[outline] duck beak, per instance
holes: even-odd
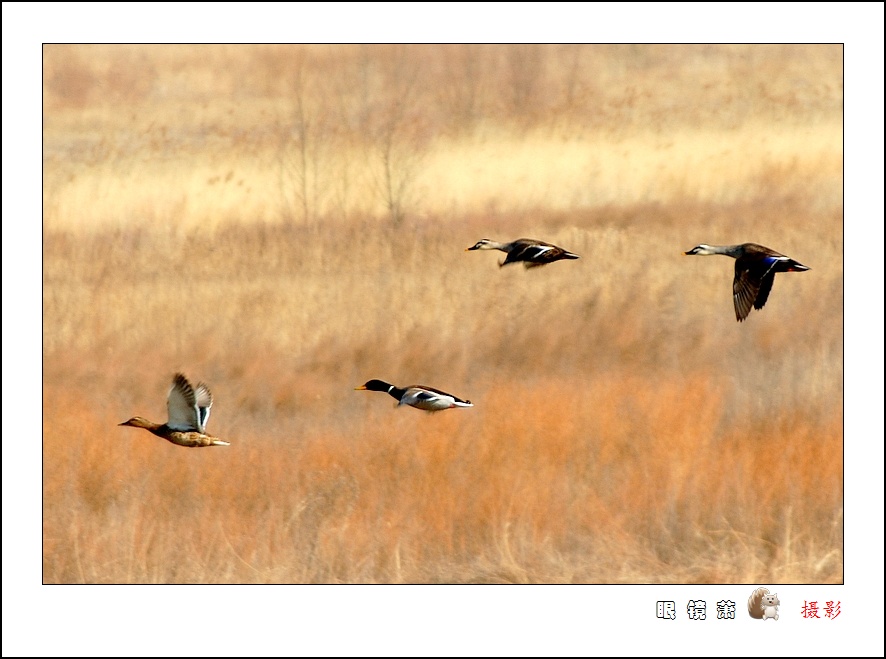
[[[362,386],[355,387],[355,390],[365,390],[367,389],[366,386],[360,385]]]

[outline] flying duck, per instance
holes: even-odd
[[[194,389],[182,373],[176,373],[167,397],[168,421],[164,424],[157,424],[138,416],[118,425],[142,428],[176,445],[188,447],[227,446],[231,443],[206,434],[205,430],[212,403],[212,394],[206,385],[201,382]]]
[[[419,409],[434,412],[446,409],[460,407],[470,407],[474,405],[468,400],[463,400],[440,390],[422,385],[414,385],[403,388],[399,388],[389,383],[377,379],[373,379],[354,389],[386,392],[398,401],[398,405],[409,405]]]
[[[731,246],[716,246],[701,244],[684,253],[688,255],[709,255],[720,254],[729,256],[735,259],[735,274],[733,282],[733,296],[736,319],[740,322],[746,319],[752,307],[758,310],[762,309],[768,299],[774,280],[775,274],[781,272],[797,272],[811,269],[786,256],[766,247],[753,243],[745,243]]]
[[[522,262],[526,268],[538,267],[562,259],[579,259],[579,255],[567,251],[557,246],[541,241],[523,238],[507,243],[496,242],[488,239],[482,239],[464,251],[470,251],[483,249],[487,250],[496,249],[507,253],[505,260],[498,263],[500,267],[511,263]]]

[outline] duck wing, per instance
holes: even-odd
[[[405,404],[424,407],[430,405],[441,404],[444,400],[451,401],[452,397],[444,392],[422,385],[413,385],[406,388],[400,399],[400,404]]]
[[[773,286],[775,273],[781,270],[790,259],[770,250],[770,254],[750,260],[743,258],[736,259],[734,287],[734,300],[737,319],[740,321],[746,318],[752,306],[756,309],[762,309],[766,302]]]
[[[459,406],[463,405],[468,406],[472,406],[472,402],[460,398],[454,395],[432,387],[424,385],[416,385],[415,388],[421,390],[425,399],[440,402],[444,402],[455,404]]]
[[[735,275],[733,283],[733,296],[736,319],[740,322],[746,319],[756,301],[761,288],[761,281],[741,260],[737,260],[735,266]],[[766,293],[767,297],[771,284],[770,280]]]
[[[525,246],[521,253],[521,258],[530,261],[548,261],[564,251],[553,245],[538,243],[540,244],[532,244]]]
[[[561,259],[578,259],[579,256],[555,245],[541,241],[526,239],[522,239],[514,242],[515,247],[509,255],[509,260],[522,260],[527,268],[534,267],[557,261]]]
[[[504,265],[517,262],[524,262],[525,267],[530,267],[542,265],[550,260],[550,254],[552,250],[556,251],[558,248],[552,245],[529,239],[520,239],[511,243],[506,258],[500,265]]]
[[[400,400],[400,404],[405,404],[425,410],[430,411],[440,410],[452,407],[462,407],[473,406],[469,401],[465,401],[453,395],[435,388],[423,385],[414,385],[407,388],[403,396]]]
[[[168,394],[167,402],[168,416],[167,426],[171,429],[181,431],[199,431],[200,419],[195,391],[185,377],[178,372],[173,379],[173,384]]]
[[[198,427],[199,431],[205,433],[213,400],[211,392],[205,384],[201,382],[197,385],[195,392]]]
[[[763,277],[757,297],[754,303],[754,308],[758,310],[763,308],[768,298],[774,282],[774,273],[769,273]]]

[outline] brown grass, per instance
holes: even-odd
[[[44,348],[44,581],[49,583],[148,582],[344,582],[839,583],[843,581],[842,248],[841,48],[837,47],[263,47],[45,47]],[[736,324],[730,294],[732,260],[679,255],[699,242],[727,244],[749,240],[783,251],[813,270],[778,276],[767,307]],[[232,446],[191,451],[117,424],[136,414],[163,421],[166,389],[175,369],[208,383],[216,396],[210,430]],[[394,407],[393,398],[352,389],[372,377],[434,385],[474,401],[476,407],[431,414]],[[501,253],[462,251],[482,237],[504,240],[524,236],[547,239],[583,256],[533,271],[496,265]],[[385,197],[385,174],[400,182],[398,217]]]

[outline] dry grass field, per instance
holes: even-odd
[[[43,445],[43,580],[50,583],[834,583],[843,582],[843,313],[842,46],[46,46],[44,50],[43,385]],[[779,274],[766,307],[737,324],[731,299],[732,259],[682,257],[696,243],[729,244],[748,241],[765,244],[811,267],[809,272]],[[178,370],[211,386],[215,399],[209,430],[232,446],[188,450],[119,423],[137,414],[162,423],[170,377]],[[555,243],[583,257],[534,269],[496,266],[501,253],[463,251],[481,238],[533,237]],[[354,388],[371,378],[433,385],[473,401],[475,407],[428,414]]]

